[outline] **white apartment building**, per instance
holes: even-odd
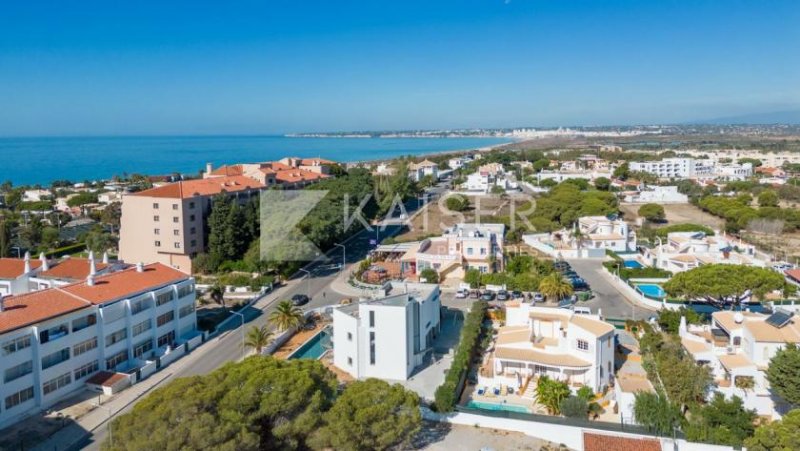
[[[715,162],[723,159],[736,162],[742,159],[756,159],[762,161],[762,166],[769,167],[781,167],[785,163],[796,164],[800,163],[800,155],[796,152],[783,151],[779,152],[771,152],[756,150],[723,149],[715,151],[689,150],[684,152],[695,157],[703,157]]]
[[[536,174],[537,181],[540,182],[544,180],[554,180],[557,184],[569,179],[582,179],[592,181],[600,177],[604,177],[610,180],[612,177],[612,172],[605,170],[568,171],[559,170],[559,171],[543,170]]]
[[[632,203],[638,203],[642,204],[647,203],[668,204],[687,203],[689,198],[686,195],[679,193],[677,186],[647,186],[637,192],[625,196],[625,202]]]
[[[373,300],[362,300],[355,304],[335,308],[333,312],[333,342],[334,365],[357,379],[373,377],[390,380],[407,380],[433,350],[432,344],[440,330],[441,303],[439,285],[393,282],[388,285],[385,297]]]
[[[698,160],[691,158],[668,158],[657,161],[629,162],[629,169],[632,171],[638,171],[650,173],[660,178],[690,178],[710,175],[713,170],[713,164],[707,160]]]
[[[98,262],[94,259],[94,255],[91,251],[88,258],[78,258],[67,256],[60,260],[48,260],[42,252],[37,260],[32,260],[27,252],[24,259],[0,258],[0,294],[8,295],[21,294],[53,287],[65,285],[84,280],[90,275],[96,276],[121,269],[127,266],[119,262],[109,262],[108,255],[104,253],[102,261]]]
[[[431,176],[434,180],[438,180],[439,176],[439,165],[427,159],[419,163],[412,163],[408,165],[409,177],[418,183],[424,176]]]
[[[518,190],[518,185],[504,170],[503,166],[498,163],[491,163],[480,166],[476,172],[467,175],[466,181],[461,187],[468,192],[485,194],[490,192],[496,186],[506,190]]]
[[[707,236],[702,232],[674,232],[668,234],[666,240],[651,248],[644,248],[643,257],[649,265],[675,273],[690,270],[705,264],[733,264],[762,267],[766,267],[769,260],[759,256],[755,246],[724,234]]]
[[[573,391],[577,391],[580,387],[587,386],[597,393],[603,391],[613,376],[614,366],[614,327],[596,315],[575,314],[572,310],[543,307],[536,307],[528,303],[508,303],[506,307],[506,323],[498,329],[492,352],[486,355],[478,376],[478,384],[486,386],[507,385],[526,397],[535,394],[535,378],[545,375],[553,379],[567,382]]]
[[[29,278],[42,270],[44,256],[39,260],[32,260],[29,253],[26,253],[23,259],[5,258],[0,258],[0,296],[25,293],[29,292]]]
[[[759,415],[768,416],[777,420],[788,407],[770,389],[765,373],[773,356],[788,343],[800,344],[800,326],[792,313],[777,308],[775,313],[769,315],[747,312],[719,311],[712,314],[712,324],[701,326],[687,326],[683,319],[680,328],[681,343],[688,353],[698,362],[709,367],[717,385],[715,390],[730,398],[735,395],[742,399],[746,409],[755,409]]]
[[[86,387],[86,382],[102,372],[121,372],[137,378],[145,365],[155,371],[170,352],[179,355],[174,349],[199,335],[196,325],[194,280],[188,276],[172,268],[157,263],[145,266],[140,264],[133,268],[105,275],[90,276],[84,281],[55,288],[2,298],[0,302],[0,368],[0,428],[50,406],[69,395]]]
[[[629,229],[628,225],[625,221],[618,219],[610,219],[604,216],[579,217],[576,229],[564,229],[550,233],[527,234],[522,236],[525,243],[555,258],[601,258],[605,256],[606,250],[622,253],[630,252],[636,249],[637,238],[635,232]]]
[[[410,272],[417,275],[427,268],[432,268],[440,274],[440,279],[449,276],[463,278],[465,270],[476,269],[482,273],[500,271],[504,266],[504,249],[503,245],[505,226],[501,224],[468,224],[460,223],[446,230],[441,237],[426,239],[411,247],[400,259],[402,273]]]

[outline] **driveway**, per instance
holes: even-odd
[[[653,316],[656,312],[636,305],[626,298],[616,289],[608,279],[602,264],[603,259],[569,259],[568,261],[574,270],[589,284],[594,296],[590,301],[579,303],[579,305],[590,307],[595,314],[601,308],[603,316],[607,318],[626,319],[645,319]]]

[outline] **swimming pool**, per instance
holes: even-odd
[[[524,406],[512,404],[502,403],[493,403],[470,400],[466,405],[466,407],[482,410],[497,411],[507,411],[521,413],[531,413],[530,409]]]
[[[642,268],[643,266],[639,261],[635,260],[625,260],[623,264],[625,268],[634,268],[639,269],[637,268]]]
[[[330,348],[331,340],[331,335],[328,329],[323,329],[321,332],[310,339],[288,357],[288,359],[318,359]]]
[[[636,287],[638,291],[639,291],[647,297],[657,299],[661,299],[666,297],[666,293],[660,285],[654,284],[637,284]]]

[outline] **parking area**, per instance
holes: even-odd
[[[593,313],[597,313],[597,309],[602,309],[603,316],[608,318],[629,319],[639,320],[648,318],[654,315],[654,311],[636,305],[624,297],[611,283],[603,272],[602,259],[571,259],[567,261],[576,273],[588,283],[594,296],[591,300],[578,304],[591,308]]]

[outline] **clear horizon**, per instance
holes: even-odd
[[[697,1],[641,2],[630,0],[556,2],[525,0],[412,2],[399,3],[367,2],[332,3],[313,1],[277,3],[242,2],[232,6],[206,2],[143,2],[112,5],[94,0],[71,5],[54,2],[7,5],[0,22],[0,100],[0,137],[259,135],[312,132],[673,124],[786,112],[800,117],[800,61],[796,49],[800,43],[800,6],[793,2]]]

